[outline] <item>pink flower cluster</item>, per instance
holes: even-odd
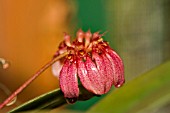
[[[77,33],[76,39],[75,40],[71,42],[70,38],[72,38],[67,34],[65,34],[64,39],[64,41],[59,45],[59,49],[56,53],[55,57],[65,52],[66,52],[70,53],[65,57],[59,61],[58,61],[53,65],[52,69],[54,74],[59,76],[60,87],[65,97],[69,103],[74,103],[77,99],[79,95],[78,81],[78,77],[79,78],[83,86],[89,91],[97,95],[101,95],[107,93],[111,88],[113,84],[115,87],[119,87],[123,85],[125,81],[124,76],[124,68],[123,63],[121,59],[117,53],[112,49],[110,47],[107,42],[102,39],[103,34],[99,34],[99,32],[96,32],[92,34],[90,31],[84,32],[80,29]]]

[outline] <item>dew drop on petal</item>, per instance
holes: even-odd
[[[123,78],[122,80],[118,82],[118,83],[114,86],[118,88],[122,86],[125,82],[125,80]]]
[[[119,85],[118,83],[117,87],[121,87],[120,83]]]
[[[66,98],[67,103],[72,104],[76,102],[77,100],[77,98]]]

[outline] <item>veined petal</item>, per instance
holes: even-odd
[[[114,77],[114,79],[113,84],[116,86],[114,87],[119,87],[123,85],[125,81],[124,74],[124,68],[123,63],[121,59],[117,53],[111,49],[108,49],[106,53],[107,58],[109,59],[112,65],[113,70],[115,70],[115,74],[113,75]]]
[[[97,68],[96,66],[89,56],[87,56],[86,59],[85,63],[84,61],[81,60],[83,59],[79,59],[77,63],[78,63],[78,75],[80,78],[80,80],[83,86],[89,91],[94,93],[95,94],[99,95],[104,94],[105,91],[103,90],[105,89],[104,85],[101,80],[102,79],[100,73],[99,73]]]
[[[101,76],[101,81],[104,85],[105,91],[104,89],[104,93],[106,93],[111,89],[113,82],[113,76],[114,72],[112,68],[112,65],[108,59],[103,53],[99,56],[99,54],[94,52],[93,53],[93,58],[94,58],[98,69]]]
[[[84,62],[86,61],[83,61],[83,58],[77,57],[77,63],[78,71],[78,75],[82,84],[85,88],[91,92],[93,92],[95,89],[94,85],[93,87],[92,84],[89,78],[86,67]]]
[[[66,60],[60,73],[59,79],[60,81],[60,87],[63,93],[64,93],[64,97],[66,98],[69,103],[73,103],[76,102],[77,98],[79,95],[78,81],[77,78],[77,70],[76,63],[72,62],[71,64],[70,61],[71,60],[66,59]]]
[[[103,83],[102,80],[101,76],[95,64],[88,55],[86,58],[86,62],[85,63],[89,78],[96,88],[96,92],[95,90],[96,93],[94,94],[104,94],[104,92],[105,88]]]

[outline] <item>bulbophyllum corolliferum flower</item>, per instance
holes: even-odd
[[[61,54],[65,52],[68,52],[69,54],[60,60],[53,64],[52,69],[54,75],[59,75],[59,79],[60,87],[65,97],[69,103],[74,103],[77,99],[79,95],[78,81],[78,77],[79,78],[82,84],[88,91],[93,93],[97,95],[101,95],[106,93],[111,89],[112,85],[113,85],[118,88],[118,87],[122,86],[125,81],[124,76],[124,68],[123,63],[121,59],[117,53],[109,46],[107,42],[102,39],[103,34],[99,34],[99,32],[93,33],[93,35],[90,31],[84,32],[80,29],[77,33],[76,39],[75,40],[71,42],[70,38],[72,38],[67,34],[65,32],[64,41],[60,43],[59,48],[54,57],[56,57]]]

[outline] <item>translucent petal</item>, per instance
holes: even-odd
[[[60,61],[56,61],[52,66],[52,72],[54,76],[58,78],[63,65]]]

